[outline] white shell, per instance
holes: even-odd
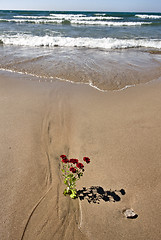
[[[130,218],[133,219],[138,217],[138,216],[134,211],[133,209],[126,209],[124,212],[124,214],[126,218]]]

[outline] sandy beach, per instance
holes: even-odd
[[[65,82],[56,80],[43,82],[39,79],[34,77],[20,74],[8,73],[1,71],[0,76],[0,193],[0,240],[7,240],[104,240],[161,240],[161,163],[160,159],[161,153],[161,81],[157,80],[147,84],[142,84],[120,91],[112,91],[102,92],[87,85]],[[78,182],[77,187],[82,193],[82,198],[72,199],[63,195],[64,184],[60,169],[60,154],[65,154],[70,158],[77,158],[81,160],[84,156],[88,156],[92,162],[86,166],[83,178]],[[127,208],[132,208],[139,216],[135,219],[127,219],[123,213]]]

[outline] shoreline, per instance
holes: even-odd
[[[0,230],[2,240],[21,239],[37,240],[60,239],[69,240],[73,239],[78,240],[95,240],[110,239],[117,240],[152,239],[159,240],[161,236],[160,225],[160,214],[161,206],[159,201],[161,189],[160,179],[161,173],[160,167],[161,141],[160,133],[161,127],[160,123],[161,113],[161,99],[160,95],[161,85],[160,79],[146,84],[141,84],[123,91],[110,91],[103,93],[84,84],[74,84],[57,80],[47,82],[40,82],[32,76],[10,73],[0,73],[0,111],[1,117],[0,121],[1,131],[1,164],[0,168],[1,174],[1,219]],[[83,156],[89,156],[92,162],[87,166],[83,178],[77,183],[77,189],[82,190],[83,186],[89,190],[93,186],[95,190],[99,188],[107,194],[109,199],[104,200],[102,192],[98,194],[98,204],[93,202],[90,196],[82,200],[72,200],[62,194],[64,188],[59,163],[61,154],[65,154],[70,158],[76,157],[81,160]],[[138,219],[126,219],[122,212],[128,208],[133,208],[138,215]],[[122,190],[126,191],[124,195],[120,194]]]
[[[36,48],[30,48],[10,46],[4,46],[0,51],[2,56],[1,60],[0,69],[6,71],[15,73],[24,74],[35,77],[40,78],[45,81],[53,81],[57,79],[62,81],[88,84],[103,91],[124,89],[124,88],[142,83],[148,82],[158,78],[161,76],[161,60],[159,54],[152,54],[142,49],[137,50],[135,49],[128,49],[108,51],[102,51],[95,49],[78,49],[59,48],[54,49]]]
[[[78,85],[87,85],[101,92],[106,92],[104,93],[113,92],[117,92],[125,90],[128,88],[134,87],[142,85],[150,84],[156,81],[159,81],[161,77],[155,78],[146,82],[138,83],[130,85],[126,85],[123,87],[119,89],[101,89],[93,84],[92,82],[86,83],[88,82],[77,82],[65,79],[64,79],[57,77],[51,77],[39,76],[31,73],[23,72],[19,72],[12,70],[8,69],[0,68],[0,75],[2,73],[8,74],[13,73],[11,74],[19,75],[23,77],[39,79],[39,82],[41,82],[41,81],[45,83],[47,82],[53,83],[51,82],[56,81],[65,82]]]

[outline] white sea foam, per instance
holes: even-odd
[[[25,35],[18,34],[16,35],[2,35],[1,38],[4,44],[9,45],[23,46],[38,47],[42,46],[45,47],[53,47],[57,46],[62,47],[84,47],[88,48],[109,49],[119,49],[134,48],[143,47],[161,49],[161,40],[149,39],[128,39],[106,38],[96,38],[98,39],[85,37],[86,38],[80,37],[76,38],[59,36],[54,37],[46,35],[47,36],[35,36],[27,34]]]
[[[112,17],[108,16],[110,17],[96,16],[98,17],[92,16],[88,17],[86,16],[70,15],[66,15],[65,17],[57,15],[55,16],[15,16],[13,17],[19,20],[20,19],[33,19],[37,20],[41,19],[41,20],[45,19],[54,20],[59,22],[60,20],[65,21],[63,20],[74,21],[72,22],[77,21],[89,21],[93,20],[91,21],[102,20],[113,20],[124,19],[120,17]]]
[[[50,14],[50,16],[61,18],[72,17],[70,18],[75,17],[83,17],[87,15],[81,14]]]
[[[14,16],[14,18],[19,19],[49,19],[54,20],[52,19],[57,20],[81,20],[79,21],[84,20],[88,21],[93,20],[111,20],[124,19],[121,17],[117,17],[103,16],[105,17],[101,16],[93,16],[77,15],[65,15],[65,16],[61,14],[53,16],[52,15],[50,16]]]
[[[54,17],[50,16],[42,16],[44,15],[40,16],[20,16],[16,15],[18,16],[13,16],[14,18],[19,19],[56,19]]]
[[[94,19],[92,20],[97,19],[123,19],[122,17],[118,17],[106,16],[106,14],[101,14],[97,13],[99,14],[94,14],[94,16],[87,16],[83,14],[51,14],[49,15],[57,19],[79,19],[77,18],[82,19],[80,18],[84,19],[84,18],[89,20]]]
[[[88,21],[93,20],[97,20],[97,19],[101,20],[105,19],[108,20],[112,19],[110,20],[117,19],[124,19],[121,17],[116,17],[100,15],[96,16],[92,16],[80,15],[64,14],[51,14],[52,17],[56,19],[60,19],[71,20],[86,20]]]
[[[160,19],[161,17],[160,15],[153,15],[139,14],[141,15],[138,14],[134,16],[144,19],[148,18],[149,19]]]
[[[148,25],[152,23],[150,22],[120,22],[106,21],[88,20],[81,20],[76,19],[72,20],[67,20],[71,22],[68,22],[74,25],[101,25],[121,27],[122,26],[135,26]],[[65,20],[59,19],[48,20],[42,19],[0,19],[0,21],[10,22],[23,23],[27,23],[44,24],[63,24],[66,19]]]
[[[105,21],[93,21],[75,20],[76,21],[71,21],[71,24],[86,25],[99,25],[114,26],[118,27],[125,26],[135,26],[148,25],[152,23],[150,22],[121,22]]]
[[[98,16],[105,16],[107,14],[105,13],[96,13],[93,15]]]
[[[62,20],[51,20],[37,19],[0,19],[0,21],[7,22],[23,23],[28,23],[43,24],[53,23],[56,24],[61,24],[62,22]]]
[[[101,92],[108,92],[108,90],[101,89],[94,85],[91,81],[89,82],[75,82],[70,80],[57,77],[54,77],[50,76],[52,77],[40,76],[35,74],[24,72],[12,70],[10,69],[0,68],[0,72],[1,71],[7,72],[20,74],[25,75],[27,75],[33,77],[39,78],[39,83],[40,81],[40,79],[44,79],[46,83],[47,78],[52,83],[54,79],[56,79],[62,81],[69,82],[73,84],[81,84],[88,85],[93,88]],[[127,85],[120,89],[114,90],[113,91],[113,92],[117,92],[125,90],[128,88],[135,87],[136,85],[137,84],[133,84],[131,85]]]
[[[27,16],[17,15],[12,17],[16,18],[20,18],[21,20],[21,18],[26,19],[38,19],[47,18],[51,18],[48,16]]]
[[[55,16],[53,17],[58,16],[60,16],[62,18],[63,16],[63,18],[67,16],[73,17],[76,16],[80,17],[85,16],[87,15],[83,14],[50,14],[50,16]]]

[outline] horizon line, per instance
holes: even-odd
[[[111,11],[107,10],[109,11],[103,10],[46,10],[38,9],[40,10],[36,9],[0,9],[0,11],[46,11],[51,12],[55,11],[60,12],[111,12],[126,13],[138,13],[136,12],[141,13],[139,12],[146,13],[161,13],[161,11],[142,11],[144,10],[138,11],[115,11],[109,10]]]

